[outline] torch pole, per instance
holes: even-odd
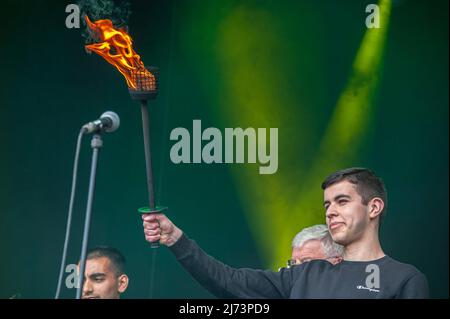
[[[150,211],[155,211],[156,207],[155,208],[154,190],[151,156],[150,138],[149,121],[149,114],[148,109],[147,100],[141,100],[141,110],[143,130],[143,136],[145,156],[146,169],[147,183],[148,196],[149,204]],[[151,248],[159,248],[159,242],[151,243]]]

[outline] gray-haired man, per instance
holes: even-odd
[[[326,260],[333,264],[337,264],[342,260],[343,248],[344,247],[334,242],[330,234],[326,225],[320,225],[320,224],[305,228],[295,236],[292,242],[292,251],[291,258],[288,262],[288,267],[301,264],[313,260],[321,259]]]

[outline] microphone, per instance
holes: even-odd
[[[99,119],[96,120],[88,123],[82,126],[82,129],[86,135],[87,134],[103,131],[108,132],[113,132],[119,128],[120,124],[120,119],[118,115],[114,112],[110,111],[107,111],[102,114]]]

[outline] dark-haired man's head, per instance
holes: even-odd
[[[349,168],[335,172],[327,177],[322,184],[322,188],[324,191],[324,205],[326,212],[327,224],[334,241],[342,245],[346,245],[354,241],[362,239],[365,236],[373,236],[373,232],[378,232],[381,219],[386,210],[387,198],[387,193],[383,181],[370,170],[363,168]]]
[[[129,280],[127,275],[125,273],[125,259],[123,256],[117,249],[105,246],[99,246],[90,250],[87,255],[82,298],[85,299],[118,299],[120,296],[127,288]]]

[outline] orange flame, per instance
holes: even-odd
[[[88,45],[85,48],[100,55],[108,62],[117,68],[125,77],[128,87],[138,90],[151,91],[156,90],[156,80],[154,75],[146,69],[138,54],[132,49],[132,38],[123,30],[114,28],[111,20],[106,19],[102,20],[98,20],[92,23],[86,14],[85,19],[88,26],[100,40],[101,42]]]

